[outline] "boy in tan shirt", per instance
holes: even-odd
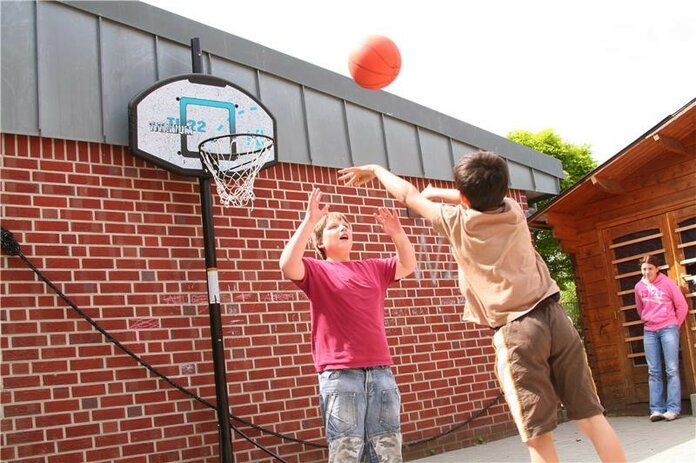
[[[521,437],[528,447],[532,462],[558,462],[552,431],[557,427],[557,407],[559,398],[566,407],[568,415],[591,440],[602,462],[625,462],[623,449],[615,433],[604,416],[586,358],[581,339],[558,302],[559,288],[551,277],[546,265],[534,248],[523,211],[515,201],[505,197],[508,191],[509,177],[506,161],[493,152],[479,151],[461,159],[454,168],[456,190],[428,188],[421,193],[411,184],[376,164],[342,169],[340,179],[348,185],[360,185],[377,178],[395,198],[432,223],[434,230],[450,239],[452,253],[457,263],[460,289],[466,300],[464,314],[465,320],[488,326],[495,330],[496,372]],[[443,201],[450,204],[435,203],[430,199]]]

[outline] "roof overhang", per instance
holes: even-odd
[[[619,195],[623,193],[622,180],[627,179],[641,167],[655,159],[658,155],[692,156],[696,155],[696,145],[685,146],[681,141],[696,131],[696,97],[674,113],[664,119],[614,156],[582,178],[571,187],[555,198],[543,208],[528,216],[528,223],[531,229],[551,229],[555,225],[553,217],[560,217],[573,214],[575,210],[607,195]]]

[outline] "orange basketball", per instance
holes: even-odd
[[[374,90],[380,89],[388,85],[394,81],[400,71],[401,65],[401,56],[399,50],[393,41],[388,38],[383,36],[376,35],[367,37],[362,44],[351,53],[349,59],[349,70],[352,77],[355,82],[362,87]]]

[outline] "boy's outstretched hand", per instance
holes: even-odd
[[[339,170],[338,173],[340,175],[339,180],[343,181],[346,186],[359,186],[367,183],[375,178],[374,165],[364,165],[362,166],[358,166],[346,168]]]
[[[379,208],[378,212],[374,214],[375,219],[381,226],[384,232],[391,237],[393,237],[403,232],[403,230],[398,214],[394,211],[387,208]]]
[[[309,222],[313,224],[318,222],[320,218],[327,214],[329,210],[329,205],[325,205],[322,207],[320,207],[320,203],[322,195],[322,191],[318,188],[314,188],[310,193],[308,199],[308,203],[306,213],[306,218]]]

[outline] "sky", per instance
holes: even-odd
[[[383,90],[504,137],[512,130],[539,131],[550,127],[566,142],[589,146],[595,160],[603,163],[696,96],[696,0],[495,0],[475,1],[453,0],[344,0],[254,0],[248,3],[237,0],[145,0],[151,4],[349,77],[348,55],[366,36],[378,34],[391,38],[399,48],[403,60],[400,75]]]

